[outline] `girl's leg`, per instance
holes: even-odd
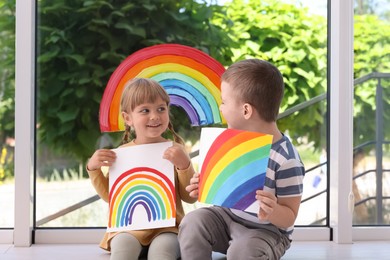
[[[148,251],[148,255],[147,259],[150,260],[175,260],[179,258],[180,256],[180,249],[177,237],[177,235],[173,233],[162,233],[153,239],[153,240],[149,247]]]
[[[118,233],[111,241],[111,253],[110,260],[138,260],[140,254],[142,250],[142,246],[139,242],[133,235],[126,233]]]

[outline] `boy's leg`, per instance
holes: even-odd
[[[232,222],[231,229],[231,234],[232,238],[230,246],[227,253],[227,259],[279,259],[283,256],[285,252],[290,246],[290,242],[287,237],[283,235],[278,231],[274,232],[266,229],[251,229],[244,226],[238,223]]]
[[[200,208],[190,212],[184,217],[180,225],[178,238],[179,238],[181,257],[184,260],[190,260],[192,259],[197,260],[201,259],[204,260],[211,259],[213,250],[214,251],[225,253],[229,245],[230,235],[229,237],[228,225],[214,207],[206,207],[204,208]]]
[[[148,255],[147,259],[150,260],[167,260],[178,259],[180,256],[180,251],[178,239],[176,234],[174,233],[162,233],[153,239],[153,240],[149,247],[148,251]]]
[[[111,253],[110,260],[138,260],[140,254],[142,250],[142,246],[139,242],[133,235],[126,233],[120,233],[118,234],[112,238],[110,245],[111,245]]]

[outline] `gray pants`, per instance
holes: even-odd
[[[225,254],[228,260],[273,259],[280,259],[290,246],[290,241],[285,235],[281,234],[277,228],[271,225],[262,225],[254,223],[254,227],[249,222],[237,217],[231,213],[220,207],[208,207],[194,210],[186,215],[180,224],[179,233],[179,241],[182,260],[204,260],[211,259],[212,251],[219,252]]]
[[[180,253],[177,235],[173,233],[163,233],[154,238],[151,244],[147,247],[143,247],[136,238],[132,235],[128,233],[118,233],[111,241],[111,253],[110,260],[136,260],[140,259],[157,260],[175,260],[180,257]]]

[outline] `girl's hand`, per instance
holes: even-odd
[[[189,192],[190,197],[197,198],[198,196],[199,178],[199,173],[195,173],[191,179],[190,180],[190,186],[189,184],[186,188],[186,191]]]
[[[173,164],[174,164],[177,169],[181,170],[186,169],[189,167],[190,163],[190,158],[184,147],[180,144],[174,143],[173,146],[169,147],[164,153],[163,158],[168,160]]]
[[[115,162],[116,158],[116,154],[112,150],[106,149],[100,149],[95,151],[95,152],[89,160],[87,165],[87,169],[91,171],[101,168],[103,166],[110,166]]]
[[[256,198],[259,202],[260,206],[258,216],[259,220],[263,220],[268,221],[270,217],[273,213],[277,205],[277,198],[272,193],[265,191],[261,190],[257,190],[256,193]]]

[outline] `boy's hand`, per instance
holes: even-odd
[[[256,198],[259,202],[260,206],[258,216],[259,220],[262,220],[269,221],[270,216],[272,215],[277,205],[277,198],[272,193],[265,191],[261,190],[257,190],[256,193]]]
[[[180,144],[174,143],[173,146],[169,147],[164,153],[163,158],[168,160],[173,164],[174,164],[177,169],[182,170],[186,169],[189,167],[190,163],[190,158],[184,147]]]
[[[198,192],[199,178],[199,173],[195,173],[191,179],[190,180],[190,186],[189,184],[186,188],[186,191],[189,192],[189,196],[195,198],[199,197],[198,196]]]
[[[106,149],[100,149],[95,151],[95,152],[89,160],[87,165],[87,169],[91,171],[101,168],[103,166],[110,166],[115,162],[116,158],[116,154],[112,150]]]

